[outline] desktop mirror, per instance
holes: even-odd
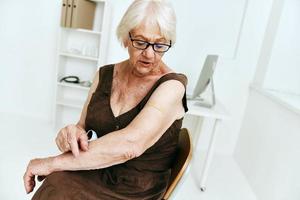
[[[219,56],[217,55],[207,55],[199,77],[197,83],[193,92],[189,99],[199,101],[198,105],[199,104],[201,106],[208,107],[212,107],[215,103],[215,96],[213,82],[213,75],[218,59]],[[202,98],[201,95],[204,92],[208,86],[209,85],[210,85],[211,93],[211,102],[207,102],[207,99]]]

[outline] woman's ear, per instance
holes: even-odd
[[[123,44],[126,49],[129,45],[129,43],[128,39],[125,39],[123,43]]]

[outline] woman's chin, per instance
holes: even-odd
[[[146,75],[150,73],[152,69],[153,69],[151,64],[147,64],[149,65],[138,65],[136,68],[136,72],[141,75]]]

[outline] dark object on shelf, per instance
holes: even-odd
[[[62,78],[61,77],[60,82],[64,82],[69,83],[78,84],[85,87],[89,87],[93,84],[92,83],[91,81],[80,81],[79,77],[77,76],[67,76]]]
[[[93,29],[93,25],[95,13],[96,3],[91,1],[85,0],[62,0],[61,22],[61,27],[76,28],[88,29],[92,30]]]
[[[80,82],[80,81],[79,77],[75,76],[67,76],[62,78],[61,77],[60,82],[75,83],[79,84]]]

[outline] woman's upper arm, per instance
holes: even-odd
[[[184,85],[180,82],[176,80],[170,80],[163,83],[157,88],[148,101],[142,110],[128,126],[126,127],[127,131],[126,130],[128,140],[138,145],[139,150],[138,154],[142,154],[143,152],[154,144],[172,124],[176,120],[182,117],[185,113],[183,108],[182,99],[185,93],[185,89]]]
[[[99,79],[99,70],[98,70],[95,75],[93,79],[93,81],[91,86],[89,90],[87,98],[85,102],[82,110],[81,113],[79,122],[76,124],[83,128],[85,128],[85,121],[87,112],[87,108],[93,93],[94,93],[98,85]]]

